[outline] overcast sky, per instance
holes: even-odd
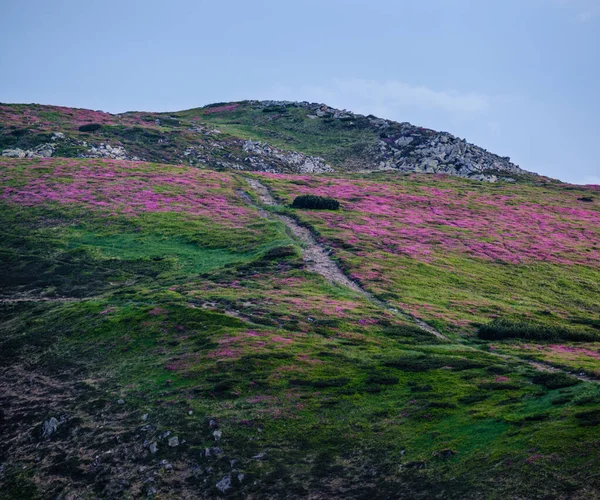
[[[38,103],[90,108],[113,112],[133,110],[162,111],[196,107],[213,102],[248,99],[280,99],[318,101],[338,107],[450,132],[503,156],[509,156],[523,168],[574,183],[600,183],[600,82],[600,0],[217,0],[119,0],[21,0],[12,2],[1,0],[0,5],[0,102]]]

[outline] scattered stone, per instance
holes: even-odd
[[[261,460],[265,459],[266,455],[266,452],[261,452],[256,455],[252,457],[253,459],[257,460]]]
[[[193,411],[191,410],[189,410],[188,413],[189,416],[193,415]]]
[[[109,158],[113,159],[126,160],[130,159],[128,156],[127,151],[121,146],[112,146],[108,144],[102,143],[98,146],[91,145],[88,150],[86,154],[82,155],[83,157],[90,158]]]
[[[51,417],[50,419],[43,423],[42,430],[42,436],[43,438],[50,437],[57,429],[60,424],[60,423],[55,417]]]
[[[16,158],[25,158],[27,154],[24,150],[17,148],[13,148],[15,149],[6,149],[2,151],[2,155],[3,157]]]
[[[238,473],[237,478],[239,482],[242,482],[245,476],[244,473]]]
[[[117,402],[117,404],[122,405],[126,404],[124,403],[126,402],[122,399],[119,399]]]
[[[231,468],[235,468],[234,467],[238,462],[239,461],[235,459],[231,459],[233,460],[230,460],[230,464]]]
[[[216,430],[213,432],[213,436],[215,440],[215,441],[219,441],[221,439],[222,435],[222,431],[220,430]]]
[[[224,493],[230,489],[231,489],[232,485],[231,484],[231,479],[230,475],[225,475],[216,485],[217,489],[218,489],[223,493]]]
[[[151,453],[151,454],[155,454],[158,450],[158,447],[156,442],[151,442],[148,448]]]
[[[209,426],[210,428],[214,428],[218,427],[218,425],[216,421],[212,419],[209,422]]]
[[[141,420],[145,422],[146,421],[147,421],[149,415],[147,413],[143,415],[142,414]]]
[[[173,436],[175,437],[171,437],[168,441],[168,445],[171,447],[176,447],[180,444],[177,436]]]

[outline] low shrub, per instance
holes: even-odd
[[[419,356],[410,356],[394,358],[384,361],[385,366],[411,372],[421,372],[438,369],[446,366],[458,371],[466,370],[474,368],[481,368],[483,365],[477,361],[463,358],[444,356],[428,356],[423,355]]]
[[[600,410],[597,409],[575,414],[575,416],[578,420],[579,425],[583,427],[588,427],[600,425]]]
[[[291,206],[295,208],[314,209],[338,210],[340,205],[338,201],[332,198],[319,196],[315,195],[302,195],[295,198]]]
[[[548,373],[541,373],[533,377],[532,381],[536,384],[541,385],[549,389],[557,389],[567,387],[569,387],[578,383],[578,380],[563,373],[558,372],[554,373],[546,372]]]
[[[78,130],[82,132],[93,132],[98,130],[102,128],[102,124],[92,123],[90,124],[81,125]]]
[[[535,340],[553,340],[594,341],[600,340],[600,335],[593,332],[531,323],[513,321],[505,319],[497,319],[489,323],[480,327],[478,331],[479,338],[486,340],[499,340],[511,338],[515,338]]]
[[[289,257],[297,256],[298,254],[296,250],[293,246],[279,246],[269,250],[264,254],[262,258],[266,260],[277,260]]]

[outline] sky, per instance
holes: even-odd
[[[0,102],[49,104],[95,109],[116,113],[133,110],[175,111],[217,102],[250,99],[280,99],[316,102],[448,132],[510,159],[525,169],[573,183],[600,184],[600,84],[600,0],[210,0],[101,0],[23,0],[0,2]]]

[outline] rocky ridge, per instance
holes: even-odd
[[[2,156],[17,158],[76,157],[179,163],[203,167],[278,173],[318,174],[338,171],[373,172],[387,170],[406,172],[446,174],[482,181],[513,181],[514,176],[529,174],[510,161],[510,157],[501,157],[451,134],[385,119],[334,108],[322,103],[279,101],[244,101],[239,103],[219,104],[176,113],[125,113],[116,115],[68,108],[16,105],[20,115],[10,105],[0,107],[0,151]],[[60,121],[42,122],[36,114],[60,113]],[[303,147],[302,140],[307,137],[319,147]],[[239,129],[228,127],[240,123],[245,133],[240,138]]]
[[[510,157],[501,157],[455,136],[447,132],[441,132],[413,125],[407,122],[400,123],[370,115],[366,116],[330,107],[325,104],[289,101],[254,101],[253,106],[258,109],[267,109],[271,107],[293,107],[306,109],[308,119],[319,119],[344,121],[351,125],[368,126],[379,132],[379,140],[376,147],[371,152],[374,163],[365,171],[384,170],[398,170],[403,172],[436,173],[470,178],[474,180],[493,182],[500,180],[512,180],[509,175],[528,173],[510,161]]]

